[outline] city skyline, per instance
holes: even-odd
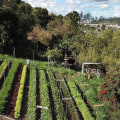
[[[51,12],[57,14],[57,15],[62,14],[64,16],[68,13],[74,11],[72,10],[79,12],[77,13],[81,13],[82,10],[84,13],[88,13],[90,12],[92,16],[97,17],[103,16],[104,18],[115,17],[120,17],[120,0],[113,0],[115,1],[111,0],[35,0],[37,1],[31,0],[21,0],[24,1],[27,3],[31,4],[32,7],[39,7],[46,8],[49,12],[50,14]]]

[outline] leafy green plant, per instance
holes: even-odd
[[[0,79],[1,79],[5,71],[5,70],[9,64],[9,63],[5,61],[1,64],[0,69]]]
[[[36,68],[30,65],[30,76],[29,87],[28,98],[28,102],[27,115],[27,119],[35,120],[36,118],[36,111],[35,113],[36,109]]]
[[[47,71],[47,72],[50,82],[51,89],[52,93],[55,106],[54,105],[55,109],[57,115],[56,116],[57,120],[66,120],[66,118],[63,106],[62,102],[59,97],[59,91],[56,85],[56,80],[53,75],[52,71]]]
[[[48,107],[48,110],[42,109],[41,110],[42,120],[48,120],[46,119],[52,120],[52,113],[50,105],[49,93],[48,95],[49,91],[48,93],[48,85],[45,74],[44,70],[40,70],[40,93],[41,97],[40,95],[41,99],[41,106],[42,106]]]
[[[62,51],[56,48],[56,49],[49,50],[46,52],[46,56],[52,57],[58,60],[59,58],[60,60],[63,56]]]
[[[15,113],[14,117],[17,118],[21,117],[20,116],[21,107],[23,96],[24,86],[26,77],[27,65],[24,65],[21,78],[20,83],[20,85],[17,98],[15,109]]]
[[[88,108],[82,98],[82,97],[77,88],[74,81],[70,80],[67,81],[67,82],[70,89],[70,91],[77,105],[83,116],[84,120],[94,120],[94,116],[93,118],[89,110],[88,109]]]
[[[3,112],[5,107],[5,103],[8,102],[6,100],[9,94],[10,88],[11,90],[13,79],[14,81],[15,74],[19,65],[19,64],[20,63],[17,62],[13,63],[10,69],[7,77],[0,92],[0,112]]]

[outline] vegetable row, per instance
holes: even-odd
[[[54,106],[56,114],[56,116],[57,120],[66,120],[66,116],[64,111],[63,104],[61,100],[59,94],[60,96],[58,88],[56,84],[56,81],[52,72],[53,71],[47,71],[48,76],[49,78],[51,89],[54,102]]]
[[[27,116],[27,119],[30,120],[35,120],[36,118],[36,68],[32,66],[30,66],[30,76],[29,85],[28,100]]]
[[[11,89],[14,78],[17,71],[17,69],[19,65],[19,64],[20,63],[16,62],[12,64],[12,66],[9,71],[8,76],[7,75],[5,82],[4,80],[3,86],[0,92],[0,112],[3,112],[5,108],[5,104],[7,101],[6,100],[9,94],[10,89]]]
[[[70,80],[67,81],[69,87],[74,100],[75,100],[76,103],[83,116],[84,120],[94,120],[94,116],[93,118],[89,110],[88,109],[88,108],[82,98],[82,97],[77,88],[74,81]]]
[[[1,79],[6,69],[9,64],[9,63],[5,61],[1,63],[3,64],[0,65],[0,79]]]
[[[52,120],[52,114],[50,104],[49,94],[48,89],[48,85],[49,85],[46,79],[45,73],[44,70],[40,70],[40,92],[41,102],[41,106],[44,106],[49,108],[47,109],[41,109],[41,112],[42,120],[49,120],[47,119]]]
[[[107,119],[109,118],[107,118],[108,116],[105,111],[105,107],[99,106],[101,107],[93,107],[93,105],[101,105],[103,104],[100,100],[98,96],[98,93],[100,88],[101,78],[93,77],[91,79],[87,79],[87,76],[85,75],[82,75],[78,76],[74,76],[73,79],[75,83],[79,86],[80,90],[84,92],[83,99],[85,96],[87,100],[90,104],[93,109],[92,113],[96,118],[96,119],[100,120]],[[82,84],[88,84],[88,86],[82,86]]]
[[[24,65],[21,78],[20,83],[20,85],[17,98],[15,109],[15,113],[14,117],[17,118],[21,117],[20,116],[21,107],[22,103],[24,90],[24,86],[26,78],[26,75],[27,67],[28,66]]]

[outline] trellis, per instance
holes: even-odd
[[[55,72],[56,82],[57,84],[62,98],[62,100],[71,100],[71,94],[70,93],[66,84],[65,80],[63,76],[60,77],[63,79],[58,79],[56,74]],[[63,96],[61,88],[60,82],[64,82],[65,87],[67,91],[68,96],[70,96],[70,97],[67,98]]]
[[[100,65],[102,63],[89,63],[83,62],[82,65],[82,71],[81,71],[83,75],[84,71],[84,66],[87,65]],[[99,71],[98,70],[96,75],[97,75],[98,78],[100,75]]]
[[[71,101],[71,108],[74,110],[76,118],[77,117],[79,117],[77,109],[77,106],[76,106],[72,97],[69,89],[66,83],[66,81],[62,74],[59,73],[61,77],[61,79],[58,79],[56,73],[55,71],[56,82],[58,86],[60,92],[60,96],[62,96],[59,98],[63,100],[65,104],[65,108],[66,114],[67,116],[68,110],[68,103],[66,102]],[[60,82],[64,83],[65,87],[65,88],[67,91],[68,96],[67,97],[63,96],[62,92],[62,88],[60,84]],[[77,115],[76,113],[77,111]]]

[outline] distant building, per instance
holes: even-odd
[[[80,19],[80,23],[90,23],[95,20],[97,21],[98,19],[98,17],[93,17],[90,12],[85,14],[84,14],[82,10],[80,14],[79,13]],[[103,17],[104,16],[100,16],[101,20]]]
[[[80,17],[81,18],[83,18],[83,12],[81,10]]]
[[[96,18],[95,16],[94,20],[98,20],[97,16]]]
[[[94,16],[90,16],[89,19],[89,21],[92,21],[90,22],[94,21]]]
[[[88,20],[91,18],[91,14],[90,13],[86,13],[84,16],[85,19]]]
[[[103,19],[105,17],[101,16],[100,17],[99,19]]]

